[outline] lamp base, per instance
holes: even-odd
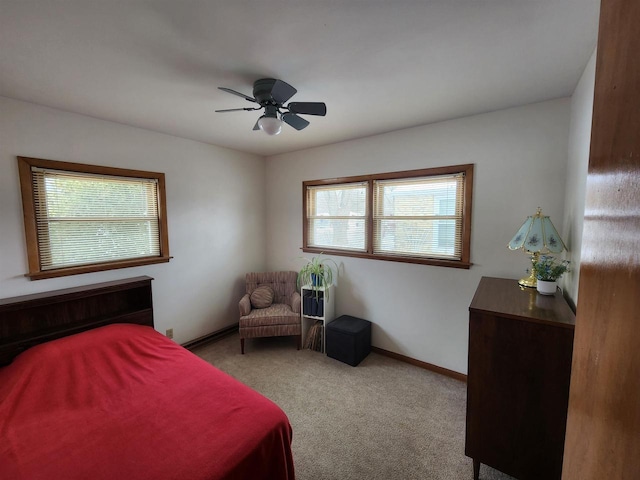
[[[532,274],[528,277],[526,277],[519,280],[518,283],[520,286],[530,288],[536,288],[537,286],[537,278]]]
[[[530,276],[526,277],[519,280],[518,283],[521,287],[533,288],[537,288],[537,282],[536,269],[535,267],[539,259],[539,252],[532,252],[531,260],[532,264],[530,271]]]

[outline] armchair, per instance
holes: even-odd
[[[241,346],[241,353],[244,354],[245,338],[276,336],[296,336],[298,351],[301,345],[301,324],[300,309],[301,299],[297,287],[297,272],[291,271],[279,272],[249,273],[246,276],[246,292],[239,303],[240,318],[239,323],[239,330]]]

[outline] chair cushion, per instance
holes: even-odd
[[[250,300],[253,307],[257,309],[263,309],[271,306],[273,301],[274,295],[274,291],[271,287],[266,285],[262,285],[255,289],[250,296]]]
[[[239,324],[240,328],[249,327],[267,326],[290,325],[300,324],[301,321],[300,314],[294,313],[289,305],[281,304],[272,304],[271,306],[261,309],[254,309],[247,315],[240,317]]]

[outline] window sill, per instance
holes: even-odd
[[[422,258],[373,254],[366,252],[349,251],[341,250],[323,249],[312,247],[303,247],[301,251],[309,253],[315,253],[327,255],[343,256],[379,260],[396,262],[428,265],[464,269],[469,269],[473,264],[470,262],[461,261],[430,258]]]
[[[31,280],[36,280],[66,276],[87,273],[116,269],[164,263],[168,262],[174,257],[149,257],[144,258],[112,262],[63,268],[31,272],[24,275]]]

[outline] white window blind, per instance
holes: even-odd
[[[459,260],[462,254],[462,231],[464,196],[464,173],[459,174],[413,178],[374,180],[374,216],[374,238],[373,253],[377,254]]]
[[[312,247],[325,248],[335,248],[356,251],[366,251],[366,220],[367,210],[366,206],[368,185],[365,181],[356,183],[333,185],[307,186],[307,245]]]
[[[31,167],[32,175],[40,267],[43,270],[139,258],[160,256],[159,214],[158,209],[158,185],[156,179],[126,177],[51,170]]]

